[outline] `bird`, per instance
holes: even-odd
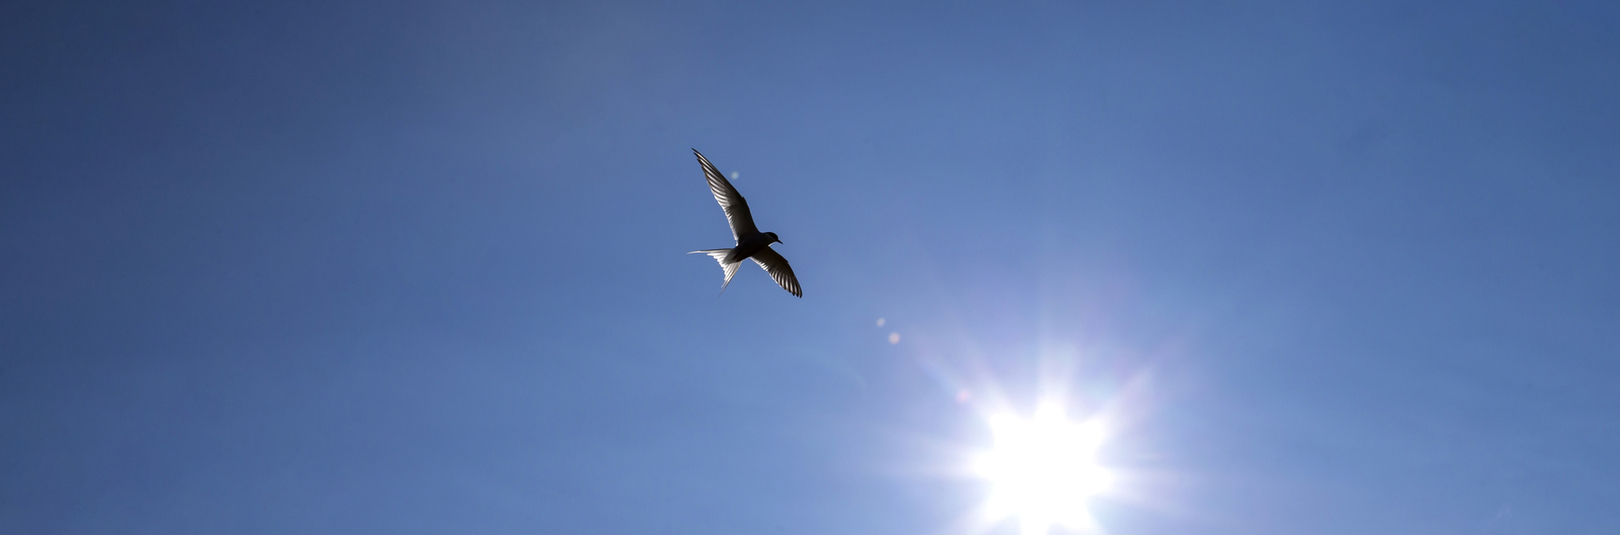
[[[752,260],[767,272],[778,285],[796,297],[802,298],[801,287],[787,260],[769,246],[773,243],[782,243],[775,232],[759,232],[754,222],[746,201],[738,191],[703,154],[693,149],[706,177],[714,198],[723,209],[737,245],[731,248],[692,251],[686,254],[706,254],[716,260],[724,271],[725,277],[721,293],[728,287],[740,264],[745,260]]]

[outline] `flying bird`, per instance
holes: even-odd
[[[725,279],[721,293],[728,287],[740,264],[746,259],[751,259],[768,273],[781,287],[796,297],[802,297],[801,288],[787,260],[769,246],[773,243],[782,243],[774,232],[760,232],[755,225],[745,199],[717,168],[695,149],[693,151],[702,167],[714,197],[724,211],[736,243],[733,248],[692,251],[687,254],[704,253],[715,259],[724,271]]]

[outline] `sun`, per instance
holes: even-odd
[[[1089,498],[1108,489],[1111,480],[1108,472],[1096,464],[1096,453],[1105,438],[1102,422],[1095,420],[1076,424],[1066,420],[1060,410],[1038,410],[1034,418],[1024,419],[1012,414],[998,414],[988,419],[994,438],[994,448],[977,460],[976,471],[991,482],[993,489],[987,508],[993,518],[1017,515],[1023,535],[1045,535],[1054,524],[1080,531],[1088,531],[1094,527],[1087,504]]]

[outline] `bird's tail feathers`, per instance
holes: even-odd
[[[687,254],[694,254],[701,253],[709,255],[717,261],[725,272],[725,278],[721,292],[723,294],[741,264],[740,261],[727,263],[727,258],[733,249],[712,249],[710,250],[704,250],[692,251]]]

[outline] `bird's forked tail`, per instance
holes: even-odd
[[[706,250],[691,251],[687,254],[694,254],[701,253],[709,255],[717,261],[725,272],[725,280],[722,287],[721,294],[725,291],[741,263],[740,261],[736,262],[727,263],[726,259],[732,251],[732,249],[712,249]]]

